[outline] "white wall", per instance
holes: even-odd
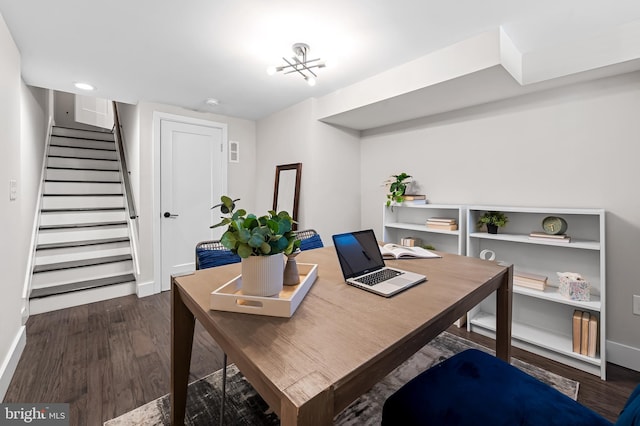
[[[47,92],[41,89],[27,87],[20,79],[20,55],[1,15],[0,16],[0,156],[2,163],[0,170],[0,221],[2,225],[2,237],[0,244],[0,268],[2,275],[0,282],[0,372],[0,401],[4,396],[26,341],[25,329],[22,325],[22,294],[30,248],[30,236],[32,232],[35,206],[44,151],[45,131],[49,116]],[[16,200],[10,200],[9,180],[15,180],[17,184]]]
[[[379,185],[390,175],[405,172],[414,176],[432,203],[473,204],[554,207],[594,207],[607,209],[607,339],[640,350],[640,317],[632,314],[632,294],[640,294],[640,281],[636,266],[640,249],[640,198],[638,194],[640,147],[640,73],[633,73],[435,116],[363,133],[361,164],[362,188],[362,226],[381,230],[381,206],[385,199],[385,188]]]
[[[16,248],[22,247],[20,230],[21,218],[20,200],[9,201],[9,179],[20,179],[20,89],[21,85],[20,72],[20,56],[4,21],[0,15],[0,130],[0,156],[2,163],[0,170],[0,223],[2,227],[2,238],[0,246],[0,268],[3,276],[0,282],[0,291],[3,295],[0,299],[0,396],[4,396],[15,367],[10,365],[21,332],[21,297],[24,267],[26,257],[18,255]]]
[[[360,172],[359,156],[360,152],[359,133],[341,129],[316,121],[316,99],[309,99],[258,121],[257,128],[258,147],[257,178],[257,198],[258,213],[272,209],[275,175],[275,169],[277,165],[302,162],[302,166],[299,217],[299,229],[312,228],[319,232],[325,244],[331,244],[331,235],[340,232],[357,229],[359,225],[360,207],[360,190],[359,186]]]
[[[253,209],[256,195],[256,133],[254,121],[224,116],[215,114],[192,111],[177,107],[154,103],[141,103],[137,107],[139,126],[139,155],[137,165],[131,157],[132,163],[128,165],[132,171],[138,175],[138,189],[133,191],[139,195],[135,202],[138,210],[139,250],[141,272],[138,284],[143,285],[154,282],[154,264],[153,251],[155,242],[153,229],[154,211],[154,153],[159,150],[159,146],[155,146],[153,135],[153,113],[156,111],[228,124],[228,139],[240,142],[241,157],[239,163],[228,163],[228,191],[230,195],[242,199],[242,208]],[[130,139],[136,140],[132,137],[126,137],[127,144]]]

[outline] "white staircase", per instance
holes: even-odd
[[[113,133],[54,127],[50,143],[44,179],[34,266],[31,284],[30,313],[34,314],[118,296],[135,292],[135,281],[120,169]]]

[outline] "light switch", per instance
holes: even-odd
[[[10,201],[16,200],[17,196],[17,181],[14,179],[10,179],[9,186],[10,184]]]

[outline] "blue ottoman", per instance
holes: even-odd
[[[511,426],[515,425],[560,426],[612,425],[608,420],[547,385],[516,368],[489,354],[474,349],[470,349],[453,356],[416,377],[388,398],[383,407],[382,426],[435,425],[472,425]],[[640,398],[636,398],[636,405],[640,402]]]

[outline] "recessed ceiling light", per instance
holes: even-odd
[[[211,106],[216,106],[220,103],[218,99],[213,98],[209,98],[204,102],[208,105]]]
[[[95,90],[95,87],[90,84],[81,82],[78,82],[74,83],[75,87],[79,89],[84,90],[90,91]]]

